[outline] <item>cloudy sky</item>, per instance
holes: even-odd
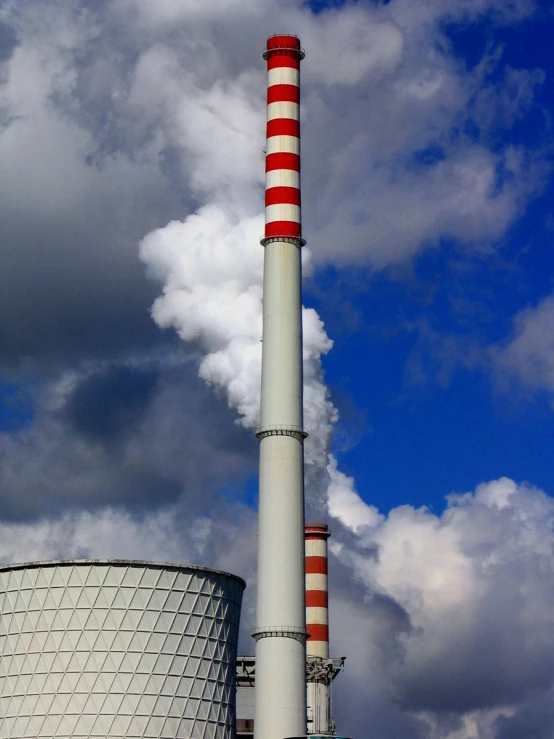
[[[296,32],[307,52],[302,71],[305,347],[306,483],[309,515],[328,519],[332,530],[331,614],[332,652],[349,659],[335,687],[334,712],[340,733],[375,739],[551,739],[554,732],[554,469],[552,458],[554,375],[553,57],[554,15],[546,0],[364,0],[353,2],[267,0],[1,0],[0,10],[0,559],[7,562],[78,556],[141,558],[211,565],[240,574],[248,581],[240,649],[249,654],[255,589],[257,424],[260,353],[265,69],[260,52],[272,32]]]

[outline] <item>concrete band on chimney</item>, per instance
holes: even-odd
[[[307,641],[307,656],[329,659],[328,590],[328,553],[327,540],[330,535],[327,524],[306,524],[305,531],[306,606],[306,628],[309,635]]]

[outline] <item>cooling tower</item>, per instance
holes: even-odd
[[[244,582],[234,575],[203,568],[130,561],[92,561],[31,563],[0,567],[0,739],[94,739],[180,739],[230,739],[234,736],[236,643]]]

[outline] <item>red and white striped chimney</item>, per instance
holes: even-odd
[[[330,534],[327,524],[319,523],[308,523],[305,528],[306,609],[306,629],[309,635],[307,641],[307,656],[329,659],[328,592],[328,553],[327,540]]]
[[[266,218],[265,237],[263,241],[280,237],[287,237],[302,240],[300,200],[300,129],[299,116],[300,88],[299,84],[300,62],[304,55],[297,38],[289,35],[277,35],[270,38],[264,55],[267,60],[268,72],[265,212]]]

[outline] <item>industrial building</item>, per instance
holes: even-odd
[[[209,569],[132,561],[64,561],[13,565],[0,568],[0,738],[115,739],[169,738],[230,739],[234,736],[235,673],[237,638],[244,581],[233,575]]]
[[[305,54],[296,35],[270,36],[264,54],[268,70],[265,214],[263,332],[260,426],[256,433],[260,443],[258,578],[254,657],[236,657],[243,579],[207,568],[137,561],[101,560],[38,562],[0,567],[0,739],[232,739],[236,734],[264,739],[293,739],[306,736],[337,736],[330,712],[330,685],[345,660],[329,657],[327,574],[327,525],[304,523],[304,438],[303,417],[301,249],[305,242],[301,226],[300,195],[300,63]],[[238,711],[235,715],[235,683],[238,687]]]
[[[336,729],[331,713],[331,687],[334,680],[344,666],[345,657],[331,658],[329,650],[328,586],[328,555],[327,540],[330,535],[328,526],[323,523],[308,523],[305,528],[305,541],[306,625],[307,631],[306,654],[306,671],[305,675],[307,712],[306,716],[307,734],[316,737],[336,737]],[[252,739],[255,728],[255,705],[256,661],[254,656],[238,656],[237,661],[237,739]]]

